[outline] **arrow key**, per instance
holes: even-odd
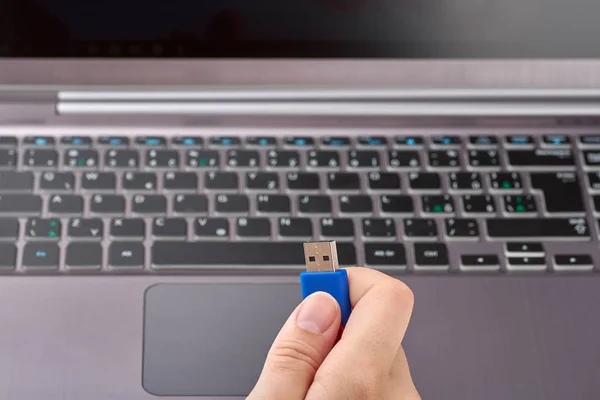
[[[114,242],[110,245],[109,252],[109,265],[113,268],[143,268],[145,261],[145,249],[143,243],[131,242]]]
[[[88,239],[101,240],[103,237],[103,221],[99,218],[83,219],[85,218],[71,218],[68,223],[68,228],[67,235],[72,238],[83,239],[83,238]]]
[[[498,270],[500,264],[498,255],[493,254],[485,254],[481,255],[461,255],[461,269],[466,270]]]

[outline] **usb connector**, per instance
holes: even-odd
[[[307,271],[312,272],[319,272],[334,271],[339,268],[337,253],[336,242],[334,241],[313,241],[304,243],[305,262]]]

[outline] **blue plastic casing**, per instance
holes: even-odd
[[[348,278],[346,270],[341,269],[336,271],[326,272],[304,272],[300,274],[302,297],[304,299],[313,293],[321,291],[328,293],[338,301],[341,310],[342,326],[345,326],[351,314],[351,308],[348,282]]]

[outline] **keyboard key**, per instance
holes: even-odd
[[[32,168],[56,168],[58,161],[58,154],[55,150],[45,149],[26,149],[23,155],[23,162],[24,166]]]
[[[464,267],[476,269],[477,268],[492,268],[497,269],[500,265],[499,257],[494,254],[482,254],[478,255],[461,255],[461,265]]]
[[[146,152],[146,166],[150,168],[175,168],[179,167],[180,162],[179,153],[175,150],[155,150],[153,149]]]
[[[525,269],[546,270],[546,261],[544,257],[508,257],[508,263],[507,267],[510,269],[516,267],[516,269]]]
[[[33,173],[29,172],[0,171],[0,192],[12,192],[16,191],[23,192],[28,192],[33,191],[34,185],[34,178]]]
[[[96,150],[88,149],[65,149],[63,164],[67,167],[72,168],[96,168],[98,165],[98,154]]]
[[[237,173],[233,172],[214,172],[206,172],[204,178],[204,186],[206,189],[223,190],[236,190],[239,186],[239,182]]]
[[[24,145],[29,146],[51,146],[55,145],[56,142],[54,137],[48,136],[26,136],[23,141]]]
[[[204,144],[204,140],[202,137],[192,136],[176,136],[171,139],[171,143],[173,147],[202,147]]]
[[[249,213],[249,201],[247,195],[227,194],[219,194],[214,198],[216,199],[215,208],[215,212],[226,213]]]
[[[302,172],[289,172],[286,174],[287,186],[288,190],[297,190],[306,191],[319,190],[320,186],[320,181],[318,173]]]
[[[151,172],[126,172],[123,176],[122,182],[122,186],[124,190],[136,191],[152,191],[156,190],[157,186],[157,177],[155,173]]]
[[[59,265],[60,251],[57,244],[44,242],[30,242],[24,245],[23,252],[22,263],[25,268],[38,268],[52,270],[57,269]]]
[[[187,221],[182,218],[168,218],[160,217],[158,218],[154,218],[152,224],[152,233],[153,237],[158,238],[162,237],[165,238],[183,238],[187,237]]]
[[[414,206],[412,197],[404,195],[382,195],[380,199],[382,212],[387,213],[414,213]]]
[[[340,213],[372,213],[373,209],[372,201],[370,197],[365,195],[344,195],[340,197]]]
[[[285,168],[294,169],[299,168],[300,160],[300,154],[296,151],[270,150],[267,154],[268,159],[266,164],[271,168]]]
[[[420,165],[419,153],[415,151],[411,151],[405,150],[406,151],[396,150],[392,150],[388,152],[388,166],[391,168],[418,168]]]
[[[14,168],[17,164],[17,152],[13,149],[0,149],[0,167],[10,168]]]
[[[183,190],[196,191],[198,188],[197,175],[192,172],[164,172],[164,178],[163,185],[165,190]]]
[[[488,168],[499,167],[500,164],[498,150],[470,150],[468,154],[469,165],[473,168],[482,168],[480,167]]]
[[[578,254],[580,255],[555,255],[554,258],[555,269],[560,270],[566,270],[564,271],[572,270],[593,269],[594,265],[591,255],[584,255]]]
[[[479,230],[477,222],[475,219],[445,219],[445,228],[446,236],[450,238],[479,238]]]
[[[534,142],[533,137],[529,136],[519,135],[515,135],[511,136],[507,136],[506,139],[506,144],[510,145],[519,146],[524,146],[533,145]]]
[[[590,145],[595,146],[600,145],[600,135],[584,135],[579,138],[581,144],[586,145]]]
[[[322,218],[320,221],[321,232],[321,236],[326,237],[338,238],[349,237],[347,238],[354,237],[354,224],[352,219],[344,218]]]
[[[103,261],[102,245],[100,243],[80,242],[72,242],[67,246],[66,253],[65,263],[67,267],[72,268],[98,269],[102,267]]]
[[[498,142],[496,137],[492,136],[469,136],[469,144],[473,146],[493,146],[497,145]]]
[[[68,226],[67,235],[71,238],[75,238],[80,239],[84,238],[101,240],[104,234],[104,230],[103,221],[99,218],[93,218],[89,219],[85,218],[71,218],[68,222]]]
[[[403,220],[404,229],[406,237],[438,237],[438,232],[437,225],[434,219],[423,219],[409,218]]]
[[[290,238],[312,238],[313,234],[312,223],[310,219],[304,218],[298,218],[280,217],[278,220],[279,234],[281,237]]]
[[[334,151],[310,151],[308,154],[308,166],[311,168],[333,168],[337,169],[340,165],[340,157],[338,152]]]
[[[151,136],[139,136],[135,138],[135,142],[137,145],[146,146],[165,147],[167,142],[165,137]]]
[[[586,220],[582,218],[549,218],[545,219],[523,218],[512,218],[510,219],[489,219],[486,221],[487,225],[487,230],[490,237],[495,238],[515,239],[524,238],[569,238],[573,239],[582,238],[589,238],[590,234]]]
[[[507,172],[503,172],[499,173],[490,173],[491,186],[493,189],[501,191],[504,190],[522,190],[522,183],[520,174],[516,172],[509,173]]]
[[[456,173],[454,172],[449,175],[450,189],[457,191],[478,191],[482,189],[483,185],[479,173],[473,172],[474,173],[466,172],[460,172]]]
[[[186,153],[186,166],[189,168],[215,168],[219,167],[220,163],[220,157],[218,152],[214,150],[188,150]]]
[[[65,136],[60,138],[60,143],[64,145],[75,146],[91,146],[92,144],[92,138],[88,136]]]
[[[379,172],[372,172],[368,174],[369,189],[374,190],[387,190],[392,191],[399,190],[401,187],[400,179],[399,175],[395,173]]]
[[[236,222],[237,231],[237,235],[242,238],[269,238],[271,235],[271,227],[269,219],[265,218],[253,218],[239,217]]]
[[[600,212],[600,196],[597,195],[592,197],[594,208],[594,209],[596,212]]]
[[[93,194],[90,199],[90,211],[95,214],[125,214],[125,198],[120,195],[115,195]]]
[[[330,197],[321,195],[309,195],[305,196],[298,196],[298,211],[301,213],[331,213],[332,209],[331,201]]]
[[[375,151],[356,151],[352,150],[348,152],[349,167],[354,168],[378,168],[380,164],[379,153]]]
[[[260,166],[261,162],[260,154],[256,151],[252,150],[231,150],[227,152],[227,166],[231,168],[256,168]]]
[[[314,139],[311,137],[301,137],[289,136],[284,138],[284,146],[297,147],[314,146]]]
[[[395,138],[395,144],[398,146],[406,146],[410,147],[417,146],[422,146],[424,142],[423,138],[421,137],[407,136],[399,136]]]
[[[3,270],[10,269],[14,269],[16,266],[17,250],[15,244],[4,243],[0,243],[0,269]]]
[[[381,136],[359,136],[357,139],[358,144],[361,146],[387,146],[387,140],[385,137]]]
[[[145,249],[143,243],[129,242],[112,242],[109,248],[109,266],[113,268],[143,268],[145,263]]]
[[[41,196],[25,194],[8,194],[4,195],[0,195],[0,213],[26,215],[37,215],[41,213],[42,209],[42,201]]]
[[[404,245],[400,243],[364,243],[366,265],[371,266],[406,266],[406,253]]]
[[[138,150],[124,149],[109,149],[105,154],[105,166],[109,168],[126,168],[131,169],[138,168],[140,164],[139,155]]]
[[[17,137],[13,136],[0,136],[0,146],[14,147],[18,145],[18,141]]]
[[[186,214],[203,214],[208,212],[208,199],[206,195],[182,194],[178,194],[173,197],[173,209],[175,213]]]
[[[432,144],[438,146],[459,146],[461,143],[461,138],[458,136],[435,136],[430,140],[432,140]]]
[[[383,219],[375,218],[364,218],[362,221],[363,232],[363,236],[367,238],[392,238],[396,236],[396,232],[395,223],[393,219],[387,218]]]
[[[416,190],[439,190],[442,188],[441,184],[441,180],[439,174],[435,173],[423,173],[413,172],[409,174],[409,185],[411,189]]]
[[[532,188],[542,191],[544,200],[545,208],[548,213],[574,213],[585,212],[581,190],[576,173],[572,172],[563,172],[553,173],[531,173]]]
[[[257,196],[257,211],[260,213],[289,213],[291,210],[290,198],[286,195],[281,195],[261,194]]]
[[[573,166],[576,164],[571,150],[566,149],[562,150],[556,149],[538,149],[536,150],[511,150],[507,152],[509,164],[513,166],[525,167],[529,166],[544,167],[550,167]]]
[[[133,213],[140,214],[163,214],[167,212],[167,204],[166,197],[162,195],[135,195],[132,199],[131,204],[131,208]]]
[[[0,218],[0,240],[10,239],[14,239],[18,238],[19,234],[19,220],[16,218]]]
[[[506,243],[506,252],[516,254],[538,254],[543,255],[545,252],[542,243],[522,242],[515,242],[513,243]]]
[[[462,197],[463,210],[467,213],[496,213],[496,208],[494,200],[491,195],[467,195]]]
[[[83,197],[78,195],[58,194],[54,194],[49,197],[48,202],[48,212],[54,214],[82,214],[84,207],[84,202]]]
[[[97,172],[86,172],[82,174],[81,179],[81,187],[83,190],[98,191],[114,191],[116,188],[116,175],[112,172]]]
[[[454,212],[454,205],[452,197],[449,195],[441,195],[437,196],[421,196],[422,209],[424,213],[442,213],[446,214]]]
[[[141,218],[113,218],[110,223],[110,236],[118,238],[138,238],[143,239],[145,236],[145,221]]]
[[[558,145],[567,145],[571,143],[570,141],[570,137],[565,135],[545,135],[542,140],[544,144],[549,145],[555,146]]]
[[[278,143],[274,137],[266,137],[262,136],[260,137],[256,137],[252,136],[254,137],[248,137],[246,138],[246,142],[247,146],[252,147],[256,146],[261,147],[274,146]]]
[[[503,199],[504,201],[504,211],[510,214],[529,213],[535,213],[537,209],[536,203],[533,195],[505,195]]]
[[[167,268],[201,268],[205,266],[224,265],[251,265],[260,267],[269,266],[294,265],[302,268],[305,264],[302,248],[298,243],[288,242],[208,242],[186,242],[158,241],[152,245],[152,261],[153,267],[158,269]],[[341,265],[356,265],[357,259],[354,245],[350,243],[337,243],[338,258]]]
[[[351,140],[347,137],[341,137],[338,136],[334,137],[322,137],[321,142],[323,146],[339,147],[350,146],[351,144]]]
[[[130,142],[130,138],[123,136],[102,136],[98,138],[98,144],[102,146],[117,146],[122,147],[129,146]]]
[[[460,155],[459,151],[455,150],[446,150],[444,151],[429,151],[428,155],[429,165],[435,168],[448,168],[459,167],[461,164]]]
[[[229,236],[229,224],[227,218],[197,218],[194,223],[194,233],[195,237],[204,238],[214,238],[227,239]]]
[[[40,177],[40,189],[50,191],[73,191],[75,186],[75,175],[71,172],[44,172]],[[85,181],[84,181],[82,177],[82,186]]]
[[[246,172],[246,188],[250,190],[279,190],[279,177],[277,173],[271,172]]]
[[[215,146],[238,146],[242,143],[239,137],[227,136],[212,136],[209,140],[210,145]]]
[[[447,245],[438,243],[414,243],[415,261],[416,266],[425,267],[447,267],[449,264]]]
[[[360,190],[360,179],[358,173],[337,172],[328,174],[328,188],[331,190]]]

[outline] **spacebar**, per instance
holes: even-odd
[[[302,243],[286,242],[187,242],[157,241],[152,246],[152,266],[157,269],[166,268],[206,268],[211,265],[218,266],[301,266],[305,265]],[[340,265],[356,265],[356,260],[355,246],[351,243],[337,243],[337,249]]]

